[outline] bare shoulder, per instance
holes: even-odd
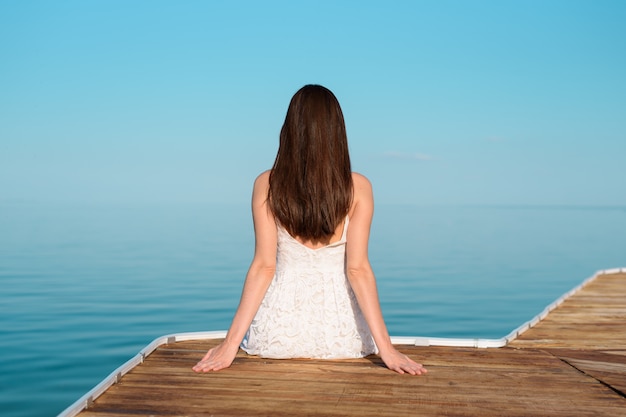
[[[266,192],[269,188],[269,182],[270,170],[268,170],[263,172],[257,176],[254,182],[254,191],[257,192]]]
[[[352,172],[352,177],[353,181],[356,185],[358,183],[363,183],[370,184],[370,182],[365,175],[356,172]]]
[[[354,199],[359,200],[363,196],[370,196],[372,193],[372,187],[371,183],[368,178],[361,174],[354,172],[353,171],[352,176],[354,192]]]
[[[257,176],[255,180],[255,187],[258,185],[264,185],[269,184],[269,178],[271,170],[266,170]]]
[[[366,217],[371,217],[371,213],[373,209],[373,197],[372,186],[369,180],[364,175],[357,173],[352,173],[353,185],[353,198],[352,205],[349,211],[349,217],[354,220],[355,215],[366,213]]]
[[[270,171],[268,170],[258,175],[254,182],[253,193],[253,205],[264,205],[267,199],[269,188],[269,177]]]

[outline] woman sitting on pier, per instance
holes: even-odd
[[[308,85],[299,90],[291,100],[281,132],[279,149],[272,169],[261,174],[254,183],[252,206],[256,242],[254,257],[247,274],[239,305],[225,340],[206,354],[192,369],[197,372],[217,371],[230,366],[240,347],[250,354],[271,358],[356,358],[378,353],[387,367],[395,372],[416,375],[425,374],[427,369],[393,348],[381,311],[374,274],[368,259],[368,241],[373,212],[372,186],[364,176],[351,172],[345,125],[340,105],[332,92],[322,86]]]

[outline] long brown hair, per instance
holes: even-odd
[[[344,118],[338,101],[331,91],[319,85],[305,85],[292,97],[280,135],[279,149],[269,179],[269,189],[268,193],[269,205],[277,221],[292,235],[307,240],[320,241],[329,239],[348,213],[352,201],[353,191],[351,169]]]

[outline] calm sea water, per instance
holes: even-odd
[[[248,205],[87,206],[0,204],[0,409],[3,416],[55,416],[158,336],[170,333],[226,329],[230,323],[253,250],[253,236]],[[626,207],[526,207],[377,206],[370,247],[371,260],[377,275],[382,306],[391,335],[500,338],[538,313],[548,304],[599,269],[626,266]]]

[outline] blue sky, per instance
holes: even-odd
[[[272,165],[289,98],[305,83],[320,83],[334,91],[344,109],[354,170],[367,175],[374,184],[377,203],[463,204],[626,205],[626,1],[262,1],[0,1],[0,202],[248,202],[255,175]]]

